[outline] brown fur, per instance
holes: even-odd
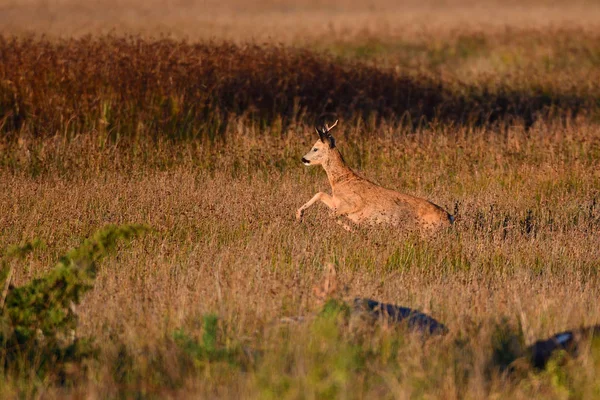
[[[356,224],[374,224],[385,223],[406,228],[416,228],[423,232],[430,232],[452,224],[453,217],[442,208],[424,199],[401,193],[380,186],[358,175],[347,166],[341,154],[335,146],[335,140],[329,132],[337,123],[331,127],[317,128],[320,138],[302,160],[307,165],[322,165],[326,172],[332,189],[332,195],[320,191],[310,200],[297,210],[296,217],[298,221],[302,219],[304,211],[318,201],[322,202],[326,205],[335,213],[336,217],[346,217]],[[347,229],[351,229],[347,226],[343,225]]]

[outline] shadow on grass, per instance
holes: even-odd
[[[57,132],[72,134],[90,130],[110,136],[163,135],[175,138],[204,136],[217,137],[224,133],[232,117],[245,117],[263,126],[277,126],[285,129],[288,124],[298,122],[312,123],[322,113],[333,112],[348,120],[362,119],[376,123],[382,119],[397,121],[409,126],[417,126],[434,122],[475,125],[485,125],[503,121],[519,120],[529,126],[542,116],[576,116],[582,113],[597,115],[600,108],[600,97],[590,91],[577,91],[532,86],[495,88],[461,85],[423,76],[409,76],[352,61],[338,61],[311,51],[269,46],[204,43],[195,44],[168,40],[149,41],[138,38],[119,38],[107,36],[53,42],[43,39],[20,39],[0,37],[0,129],[8,135],[26,127],[36,136],[53,135]]]

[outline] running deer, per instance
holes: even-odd
[[[454,217],[440,207],[424,199],[401,193],[384,188],[358,175],[347,166],[340,152],[336,147],[335,139],[330,132],[338,124],[337,119],[333,125],[315,128],[319,135],[319,139],[308,153],[301,159],[305,165],[322,165],[326,172],[332,189],[332,195],[320,191],[296,211],[296,219],[301,221],[305,210],[318,201],[322,202],[333,211],[336,217],[344,216],[356,224],[374,224],[385,223],[401,227],[412,229],[416,228],[423,233],[437,230],[450,225],[454,222]],[[349,231],[349,226],[342,224]]]

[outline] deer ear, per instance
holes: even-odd
[[[318,134],[321,141],[321,142],[325,143],[325,142],[327,138],[326,132],[325,134],[324,131],[319,129],[320,128],[315,127],[315,129]]]
[[[327,134],[327,142],[329,143],[329,147],[332,149],[335,148],[335,139],[331,134]]]
[[[333,136],[331,135],[330,131],[338,125],[339,120],[335,119],[337,120],[332,124],[334,125],[328,126],[329,125],[325,124],[324,134],[325,132],[327,135],[327,141],[328,141],[331,149],[335,148],[335,140]]]

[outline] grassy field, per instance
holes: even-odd
[[[600,118],[600,17],[593,3],[443,3],[429,2],[409,3],[336,1],[326,8],[315,2],[263,2],[253,9],[236,2],[185,2],[168,8],[165,2],[118,1],[111,7],[63,0],[0,3],[0,249],[35,239],[45,241],[14,269],[12,283],[19,287],[50,272],[61,255],[107,224],[145,223],[151,231],[118,247],[116,254],[100,262],[93,287],[78,306],[77,337],[94,339],[95,355],[42,373],[39,359],[11,367],[3,347],[0,396],[4,398],[500,398],[597,398],[600,394],[600,342],[584,341],[576,359],[560,352],[542,372],[517,359],[510,370],[503,367],[519,355],[518,349],[562,330],[600,323]],[[453,229],[426,239],[390,229],[361,227],[351,234],[340,228],[322,205],[309,209],[302,224],[295,221],[295,211],[317,191],[329,189],[323,169],[303,167],[300,160],[317,138],[312,125],[324,110],[342,117],[335,134],[340,151],[353,169],[384,186],[430,199],[458,217]],[[339,283],[338,300],[368,297],[421,310],[447,325],[449,334],[425,339],[401,326],[358,320],[334,308],[302,323],[283,323],[281,318],[316,315],[323,305],[313,292],[329,262],[336,266]]]

